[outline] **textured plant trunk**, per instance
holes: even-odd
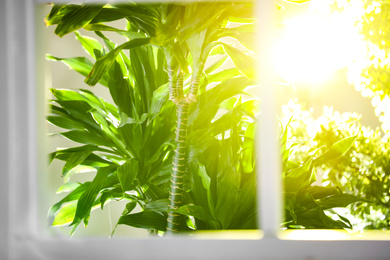
[[[200,62],[197,67],[198,69],[197,73],[194,75],[196,75],[192,80],[189,92],[187,96],[187,102],[189,103],[198,101],[197,100],[197,94],[201,77],[204,69],[204,62]]]
[[[196,98],[200,79],[203,72],[204,62],[200,63],[192,79],[189,92],[187,96],[184,95],[183,90],[183,74],[179,69],[176,75],[171,62],[174,59],[170,58],[170,62],[168,64],[168,75],[170,80],[169,85],[170,88],[169,99],[173,101],[176,105],[176,112],[177,116],[175,138],[176,149],[172,161],[172,167],[168,213],[166,233],[175,233],[180,231],[181,215],[175,211],[183,204],[183,193],[184,175],[187,169],[186,147],[187,129],[187,125],[189,110],[189,105],[194,102],[196,102]]]
[[[176,147],[172,162],[172,169],[170,190],[169,203],[168,215],[167,224],[167,232],[178,232],[180,228],[181,216],[179,213],[172,211],[178,209],[182,205],[183,199],[183,192],[184,174],[186,170],[186,147],[187,125],[189,105],[186,101],[183,100],[177,104],[177,118],[175,135],[176,137],[175,139]]]

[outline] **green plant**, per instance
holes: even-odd
[[[46,20],[47,25],[57,25],[55,32],[60,36],[74,31],[77,39],[95,62],[85,57],[61,58],[48,55],[48,59],[60,61],[84,76],[89,85],[100,84],[108,88],[115,104],[109,104],[88,90],[71,91],[54,89],[49,122],[70,131],[60,133],[64,137],[83,145],[53,152],[51,158],[66,161],[61,174],[65,177],[82,165],[96,170],[96,175],[91,182],[63,184],[72,191],[50,209],[49,215],[55,225],[71,224],[73,233],[82,221],[87,226],[91,210],[97,206],[103,207],[108,201],[127,200],[127,206],[117,223],[157,231],[167,231],[213,229],[257,229],[257,222],[254,138],[255,134],[255,115],[257,111],[257,99],[244,91],[247,87],[255,85],[253,59],[245,53],[253,47],[255,20],[251,18],[252,7],[250,3],[159,4],[54,5]],[[345,139],[320,156],[310,158],[303,162],[290,160],[291,148],[286,148],[286,129],[282,135],[286,197],[286,227],[327,228],[349,228],[348,220],[333,221],[325,215],[324,210],[341,205],[334,198],[342,199],[342,206],[359,200],[359,198],[340,195],[336,190],[311,186],[315,177],[315,168],[345,153],[354,138]],[[104,35],[103,31],[115,32],[127,38],[125,43],[118,46]],[[82,28],[94,32],[105,45],[104,48],[98,40],[84,36],[77,30]],[[118,29],[103,23],[126,19],[126,29]],[[236,38],[245,48],[238,49],[225,41],[226,37]],[[222,66],[230,58],[235,66],[228,68]],[[205,67],[208,57],[214,57],[216,61]],[[134,214],[135,205],[141,206],[141,211]]]
[[[67,161],[62,172],[65,176],[70,169],[80,164],[96,167],[98,171],[90,191],[73,191],[81,196],[69,195],[74,200],[78,200],[74,218],[71,224],[76,227],[83,220],[87,224],[90,210],[99,200],[102,207],[107,199],[129,199],[128,210],[118,223],[139,226],[133,219],[149,219],[143,227],[163,230],[163,218],[167,213],[165,207],[168,201],[166,196],[170,162],[183,168],[174,167],[172,183],[184,183],[185,164],[180,162],[191,161],[191,154],[185,157],[185,150],[179,147],[184,144],[187,125],[183,121],[188,121],[191,126],[190,131],[197,135],[189,136],[190,140],[200,135],[210,135],[208,125],[214,132],[214,137],[221,131],[226,132],[226,121],[248,109],[245,104],[253,104],[252,100],[240,102],[240,107],[229,105],[235,112],[212,122],[222,102],[236,104],[237,97],[251,81],[241,76],[237,69],[229,69],[213,74],[209,74],[221,66],[227,58],[226,54],[205,71],[210,75],[203,82],[203,93],[189,120],[181,113],[195,97],[205,61],[210,51],[217,45],[216,40],[223,36],[235,35],[238,29],[216,28],[210,24],[200,26],[201,30],[192,30],[204,20],[189,14],[193,12],[216,10],[217,4],[187,6],[183,5],[129,5],[92,5],[66,5],[54,6],[46,21],[48,25],[57,24],[56,33],[61,36],[81,27],[88,30],[94,30],[98,36],[102,38],[110,52],[104,55],[107,51],[95,40],[83,36],[76,31],[76,36],[86,50],[96,61],[95,65],[84,57],[61,59],[48,55],[48,59],[61,60],[73,69],[87,77],[86,82],[93,85],[98,82],[108,87],[117,107],[100,100],[89,91],[83,90],[79,93],[63,90],[52,90],[58,106],[52,106],[53,116],[48,117],[49,122],[72,131],[61,134],[65,137],[88,145],[54,153],[53,157]],[[115,31],[131,40],[117,47],[98,30]],[[168,212],[170,216],[179,216],[177,199],[183,200],[183,195],[177,191],[184,187],[172,186],[171,193],[177,196],[170,198],[172,210]],[[178,105],[178,126],[176,130],[176,144],[171,139],[173,120],[172,113],[174,109],[172,102],[167,102],[168,91],[171,99]],[[113,18],[128,18],[127,30],[117,29],[101,24]],[[187,62],[194,60],[192,79],[188,96],[184,97],[183,80],[189,78]],[[232,4],[225,4],[226,8],[219,9],[217,26],[228,19]],[[240,52],[227,44],[219,43],[229,50],[234,61],[240,58]],[[176,28],[176,35],[162,37],[162,31],[166,26]],[[140,204],[144,209],[142,213],[130,214],[136,203]],[[51,215],[55,214],[62,204],[69,201],[67,197],[51,209]],[[179,223],[169,218],[168,229],[178,228]],[[145,18],[146,12],[149,18],[144,21],[150,26],[137,24],[134,20]],[[189,150],[197,156],[197,149],[206,149],[208,144],[202,140],[203,146]],[[206,91],[206,85],[215,82],[222,82],[216,86]],[[125,195],[128,190],[134,190],[138,193],[137,197]],[[221,47],[216,49],[212,55],[225,53]],[[149,211],[147,207],[152,202],[159,207]],[[131,49],[129,59],[122,50],[126,48]],[[248,4],[237,5],[248,13]],[[105,180],[109,175],[113,180],[105,186]],[[167,61],[167,75],[164,70],[164,56]],[[96,161],[89,164],[88,157],[94,157]],[[181,15],[190,20],[180,22]],[[176,154],[172,155],[172,147],[177,147]],[[103,165],[94,163],[102,160],[107,164]],[[167,17],[167,10],[176,15]],[[56,217],[64,215],[60,211]],[[55,224],[65,224],[59,220]],[[165,83],[168,75],[169,83]],[[178,35],[185,38],[177,39]],[[91,140],[91,134],[96,137]],[[76,122],[82,120],[83,124]]]
[[[348,212],[347,216],[354,219],[354,229],[389,229],[389,175],[390,163],[388,155],[390,149],[388,140],[386,136],[382,136],[378,128],[376,131],[364,126],[360,123],[361,116],[355,113],[347,113],[341,114],[330,108],[324,110],[324,113],[319,117],[315,119],[309,112],[304,110],[298,105],[290,104],[287,117],[293,116],[293,120],[294,127],[289,127],[294,138],[289,138],[290,145],[294,142],[298,142],[304,144],[299,148],[307,148],[299,150],[293,155],[296,159],[304,157],[311,149],[329,149],[335,141],[351,136],[356,136],[356,140],[352,144],[350,149],[341,157],[331,161],[327,164],[322,165],[319,170],[323,173],[323,180],[328,186],[348,194],[362,197],[364,200],[348,206]]]
[[[325,165],[329,166],[333,161],[343,157],[351,147],[357,136],[349,136],[342,139],[335,140],[327,149],[320,154],[320,149],[311,148],[309,152],[304,152],[304,158],[299,160],[294,159],[293,153],[301,148],[299,143],[290,144],[287,139],[290,126],[286,125],[285,130],[281,138],[282,142],[283,173],[285,205],[285,214],[284,225],[288,228],[314,228],[321,229],[325,228],[330,229],[352,228],[350,221],[346,218],[336,213],[331,209],[339,207],[345,207],[352,203],[364,201],[362,198],[348,194],[344,194],[337,188],[330,186],[315,185],[317,178],[317,170]],[[336,220],[333,219],[337,215]]]

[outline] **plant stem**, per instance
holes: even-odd
[[[176,146],[175,153],[172,160],[172,167],[170,191],[167,224],[167,234],[180,231],[181,215],[175,211],[183,204],[183,192],[184,174],[186,170],[186,148],[187,126],[189,106],[192,102],[196,102],[197,93],[204,66],[204,61],[199,62],[196,70],[193,75],[188,95],[185,98],[183,91],[183,80],[184,76],[182,71],[178,70],[178,74],[174,75],[174,70],[172,69],[174,62],[173,56],[168,47],[165,51],[170,55],[168,60],[167,58],[168,70],[168,74],[170,81],[170,98],[176,105],[177,122],[176,126],[175,139]]]
[[[197,71],[192,79],[190,89],[188,94],[187,97],[188,102],[196,102],[197,98],[197,94],[199,86],[199,84],[204,68],[204,62],[202,61],[201,63],[200,61],[197,67]]]
[[[183,199],[183,192],[184,174],[186,170],[186,147],[187,125],[189,105],[186,101],[182,100],[177,105],[177,120],[175,136],[176,135],[175,141],[176,143],[176,147],[172,162],[172,170],[170,190],[169,203],[168,215],[167,224],[167,233],[175,232],[179,232],[181,216],[179,213],[172,211],[178,209],[182,205]]]

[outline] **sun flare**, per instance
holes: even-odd
[[[286,80],[293,83],[301,82],[314,83],[323,81],[331,77],[334,72],[345,67],[349,63],[353,60],[362,48],[363,41],[358,30],[349,18],[336,13],[324,15],[317,12],[309,12],[303,15],[283,21],[283,27],[276,41],[274,52],[275,69],[277,74]]]

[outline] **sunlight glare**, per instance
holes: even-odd
[[[358,54],[362,48],[363,40],[358,30],[347,16],[344,16],[339,13],[327,14],[308,11],[308,14],[282,21],[285,25],[276,41],[274,52],[274,64],[276,73],[284,79],[292,83],[302,82],[309,83],[317,83],[329,79],[334,72],[347,66]]]

